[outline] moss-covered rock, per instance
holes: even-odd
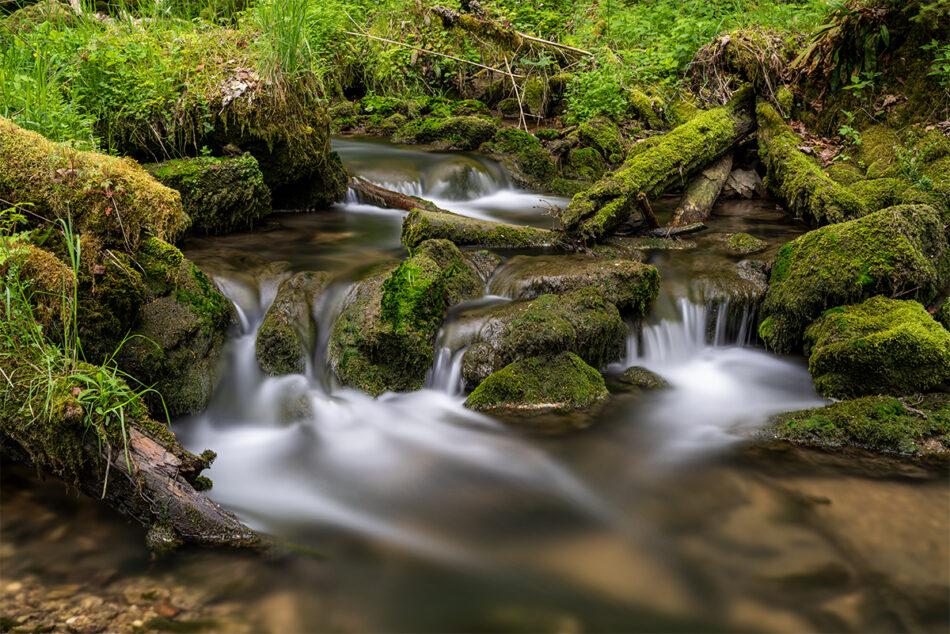
[[[556,255],[552,256],[516,256],[510,259],[491,282],[490,293],[518,299],[532,299],[547,294],[563,294],[589,286],[595,286],[603,291],[605,299],[616,306],[624,314],[640,318],[646,315],[656,298],[659,290],[659,275],[655,267],[630,260],[617,259],[610,260],[584,255]]]
[[[304,372],[317,334],[313,313],[313,308],[331,280],[329,274],[321,272],[316,273],[307,271],[295,274],[281,283],[274,301],[266,313],[255,342],[255,356],[261,369],[267,374],[278,375]]]
[[[490,375],[471,393],[465,403],[467,407],[483,412],[494,413],[501,411],[527,411],[538,412],[586,408],[609,397],[603,379],[598,371],[569,351],[553,355],[519,360]]]
[[[420,389],[433,359],[433,346],[438,329],[446,309],[462,300],[480,296],[483,286],[482,280],[456,247],[448,240],[430,240],[418,246],[411,257],[395,267],[389,266],[353,287],[347,299],[346,306],[332,329],[329,350],[330,365],[342,382],[375,396],[385,391],[408,391]]]
[[[490,141],[483,144],[479,150],[485,153],[497,155],[502,158],[502,163],[517,181],[541,187],[545,186],[554,176],[556,172],[556,167],[551,156],[536,137],[524,131],[514,128],[501,128],[495,134]]]
[[[865,215],[868,209],[855,194],[829,177],[822,170],[815,159],[806,155],[798,148],[805,143],[793,131],[770,103],[760,99],[757,107],[759,154],[767,169],[765,184],[771,192],[783,201],[787,209],[795,215],[816,226],[841,222]]]
[[[858,302],[874,295],[912,297],[928,304],[949,277],[950,265],[946,229],[939,213],[933,207],[916,205],[889,208],[852,221],[828,226],[808,233],[782,247],[777,253],[762,313],[763,319],[758,333],[771,349],[786,354],[801,350],[801,336],[805,328],[828,308]]]
[[[726,245],[727,249],[731,252],[741,255],[749,255],[762,252],[767,249],[767,243],[755,237],[745,233],[737,233],[729,235]]]
[[[514,361],[535,356],[567,351],[575,353],[587,363],[599,368],[619,358],[622,349],[626,331],[616,307],[604,299],[602,290],[592,287],[586,287],[565,295],[544,295],[530,302],[520,301],[489,309],[472,316],[478,325],[472,329],[474,342],[463,355],[462,377],[470,390],[488,376]]]
[[[570,150],[566,156],[562,168],[563,174],[569,178],[593,182],[601,178],[608,168],[606,161],[594,148],[580,148]]]
[[[328,108],[327,113],[330,123],[331,131],[338,132],[351,130],[359,126],[359,108],[358,104],[348,101],[343,101],[332,105]]]
[[[31,205],[30,211],[49,221],[70,219],[73,232],[98,235],[104,246],[135,250],[146,231],[169,241],[177,239],[185,228],[186,219],[178,192],[162,185],[131,159],[121,159],[97,153],[78,151],[66,145],[53,143],[38,134],[20,128],[7,119],[0,119],[0,198],[13,203]]]
[[[809,368],[819,392],[830,397],[853,397],[874,394],[904,395],[925,391],[950,378],[950,333],[934,320],[922,305],[914,301],[893,300],[880,296],[875,296],[858,305],[830,309],[806,330],[804,339],[809,357]]]
[[[663,108],[663,104],[661,100],[650,96],[638,89],[630,89],[626,94],[628,103],[634,116],[642,121],[650,130],[658,130],[664,127],[662,118]]]
[[[670,389],[672,386],[668,381],[659,375],[643,367],[635,366],[625,370],[621,375],[614,377],[611,382],[610,389],[618,391],[653,391]]]
[[[393,141],[397,143],[431,145],[446,150],[475,150],[483,143],[491,139],[495,134],[497,127],[493,120],[472,116],[458,117],[417,119],[407,124],[393,136]]]
[[[229,158],[204,157],[189,159],[179,159],[145,167],[159,182],[180,192],[184,209],[191,221],[190,230],[205,234],[221,234],[249,228],[272,211],[270,190],[265,184],[256,159],[248,153],[241,157]]]
[[[826,407],[788,413],[777,417],[766,433],[770,436],[795,442],[826,447],[853,446],[880,452],[914,455],[947,454],[950,450],[950,394],[929,394],[918,398],[896,398],[888,396],[873,396],[835,403]]]
[[[521,112],[521,106],[516,98],[511,97],[509,98],[505,98],[498,102],[497,109],[500,111],[504,118],[518,118]]]
[[[431,211],[420,209],[413,209],[404,220],[402,227],[401,242],[410,249],[430,239],[445,239],[461,246],[466,245],[499,248],[530,248],[560,246],[564,244],[563,236],[557,232],[527,226],[493,222],[440,211]]]
[[[605,117],[596,117],[578,126],[577,130],[578,138],[583,145],[595,149],[610,165],[618,165],[624,160],[626,153],[625,143],[619,128],[614,122]]]

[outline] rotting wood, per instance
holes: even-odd
[[[678,206],[674,212],[672,219],[669,224],[674,227],[682,227],[707,220],[730,175],[733,163],[733,152],[727,152],[696,175],[689,183]]]
[[[659,223],[653,211],[646,193],[640,192],[637,197],[637,201],[642,215],[649,229],[654,229],[659,227]]]

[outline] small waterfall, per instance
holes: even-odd
[[[463,383],[461,375],[462,369],[462,362],[467,346],[456,350],[446,347],[437,346],[434,362],[427,375],[424,387],[446,393],[453,396],[460,395],[463,389]]]

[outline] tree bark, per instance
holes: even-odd
[[[657,140],[654,145],[632,157],[618,170],[577,195],[562,215],[562,224],[569,237],[579,240],[600,240],[606,237],[630,216],[636,207],[637,197],[641,192],[654,198],[730,150],[754,128],[754,120],[752,112],[753,94],[751,88],[746,87],[739,91],[729,104],[700,114]]]
[[[680,203],[674,212],[670,225],[674,227],[682,227],[691,224],[705,221],[710,215],[713,207],[720,195],[731,172],[733,161],[733,156],[731,152],[727,153],[704,169],[692,179],[685,192]]]

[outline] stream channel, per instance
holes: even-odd
[[[950,494],[946,473],[860,453],[811,450],[750,438],[775,413],[821,405],[802,358],[779,358],[764,351],[756,338],[756,312],[721,284],[716,272],[743,259],[718,250],[717,236],[744,230],[770,243],[763,260],[804,230],[771,201],[723,201],[693,250],[647,252],[662,277],[660,297],[641,330],[632,329],[624,359],[608,371],[641,364],[670,381],[670,390],[643,394],[616,393],[587,429],[559,435],[532,435],[463,408],[458,365],[470,329],[450,314],[437,341],[436,361],[421,392],[370,397],[339,386],[326,368],[326,340],[349,283],[379,262],[406,256],[398,241],[403,213],[362,204],[351,194],[343,205],[311,214],[276,213],[255,231],[185,241],[183,252],[211,275],[239,309],[241,323],[228,341],[223,378],[206,413],[172,422],[174,430],[191,451],[216,450],[211,496],[254,528],[300,545],[287,555],[271,557],[194,549],[151,563],[140,530],[53,482],[37,483],[23,469],[3,469],[3,601],[11,602],[24,592],[90,596],[122,610],[139,609],[138,624],[157,618],[224,631],[946,631],[950,609]],[[496,163],[478,155],[428,153],[368,139],[337,139],[333,145],[351,171],[372,181],[469,216],[548,227],[555,223],[551,208],[569,201],[514,189]],[[334,272],[339,280],[315,307],[319,336],[306,374],[273,378],[261,373],[253,356],[256,331],[283,278],[302,270]],[[504,284],[491,284],[473,306],[504,301]],[[662,223],[677,201],[667,199],[656,206]]]

